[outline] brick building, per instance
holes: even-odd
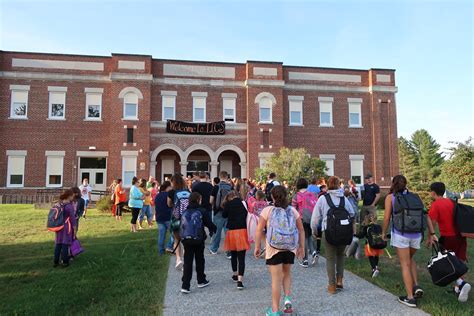
[[[232,176],[252,177],[256,168],[281,147],[305,147],[310,154],[326,161],[329,168],[328,173],[361,181],[363,174],[370,171],[380,185],[388,185],[391,177],[398,172],[397,134],[395,96],[395,70],[373,69],[365,70],[288,66],[278,62],[250,61],[243,63],[226,63],[155,59],[147,55],[114,54],[110,56],[93,56],[29,53],[0,51],[0,141],[0,192],[29,191],[41,188],[73,186],[87,176],[95,189],[104,189],[115,178],[123,178],[127,185],[134,174],[145,178],[151,174],[160,179],[175,172],[188,173],[197,170],[206,170],[214,177],[221,170],[229,171]]]

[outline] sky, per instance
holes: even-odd
[[[463,141],[474,134],[474,103],[473,90],[474,58],[473,49],[474,29],[473,22],[474,0],[426,1],[421,0],[401,1],[208,1],[44,1],[0,0],[0,50],[99,55],[109,56],[113,53],[149,54],[156,58],[242,62],[249,60],[277,61],[293,65],[363,69],[376,68],[396,69],[396,84],[399,90],[396,96],[399,136],[408,137],[416,130],[424,127],[445,148],[450,146],[449,141]]]

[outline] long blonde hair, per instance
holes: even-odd
[[[236,198],[240,198],[240,196],[238,192],[234,190],[231,190],[225,197],[222,202],[221,205],[222,208],[224,208],[225,204],[230,201]]]
[[[375,214],[370,214],[369,212],[364,218],[362,225],[364,226],[368,226],[372,224],[377,224],[377,218]]]

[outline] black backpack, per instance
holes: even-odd
[[[460,234],[464,237],[469,238],[474,238],[474,207],[469,205],[463,204],[458,203],[457,199],[455,200],[454,219],[455,225]]]
[[[468,268],[465,263],[455,256],[453,252],[446,251],[445,249],[441,249],[437,242],[432,247],[432,257],[429,262],[427,266],[429,272],[431,276],[432,280],[434,284],[442,287],[446,286],[450,284],[468,272]]]
[[[367,240],[370,247],[374,249],[383,249],[387,247],[387,243],[383,238],[382,233],[382,229],[381,225],[377,224],[371,224],[367,229]]]
[[[394,195],[395,199],[393,205],[392,220],[394,228],[402,233],[423,233],[427,225],[427,221],[423,203],[420,197],[416,194],[408,192],[406,194],[398,193]]]
[[[267,201],[273,202],[271,201],[273,201],[271,195],[271,189],[275,186],[274,183],[275,180],[270,181],[272,182],[267,183],[266,187],[265,188],[265,192]]]
[[[330,194],[326,194],[325,197],[328,204],[330,208],[327,213],[327,223],[325,232],[325,236],[328,243],[334,246],[350,245],[352,241],[353,237],[353,220],[350,216],[349,212],[345,208],[345,198],[341,196],[339,205],[336,207],[333,202],[331,198]]]

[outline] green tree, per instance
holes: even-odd
[[[410,141],[402,137],[400,137],[398,141],[399,157],[399,164],[400,172],[406,177],[410,184],[416,184],[419,182],[418,167],[417,157],[414,149]]]
[[[272,156],[267,162],[264,168],[256,170],[256,176],[260,178],[267,175],[271,172],[276,172],[279,182],[287,181],[291,191],[294,191],[295,187],[295,183],[297,179],[303,177],[307,179],[314,177],[320,177],[325,176],[326,164],[318,158],[311,157],[304,148],[299,148],[293,149],[282,147],[279,152]]]
[[[440,177],[450,191],[459,192],[474,188],[474,148],[473,139],[469,138],[466,142],[452,142],[455,146],[450,149],[450,154],[449,159],[443,164],[442,169],[441,177]]]

